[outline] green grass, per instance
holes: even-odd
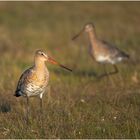
[[[140,17],[139,2],[0,2],[0,70],[1,74],[0,79],[0,138],[72,138],[140,138],[140,113],[139,109],[140,105],[140,64],[139,66],[140,59],[139,55],[140,49],[139,45],[140,43],[140,27],[139,29]],[[70,67],[74,70],[73,73],[68,72],[58,67],[47,63],[47,66],[50,71],[51,98],[49,101],[47,95],[44,95],[44,104],[43,125],[40,121],[39,108],[39,101],[36,97],[31,99],[31,104],[30,125],[27,127],[25,120],[25,110],[26,100],[23,98],[16,98],[13,96],[19,77],[24,70],[32,65],[33,61],[34,53],[38,49],[42,49],[60,62]],[[110,77],[110,79],[104,78],[100,80],[96,80],[96,74],[104,73],[103,66],[95,63],[88,54],[88,42],[85,33],[74,42],[70,40],[83,26],[86,22],[92,22],[95,24],[98,36],[115,44],[121,49],[130,54],[131,58],[129,62],[118,64],[119,73]],[[106,65],[108,71],[113,70],[112,66]]]

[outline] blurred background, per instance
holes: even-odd
[[[140,69],[140,56],[139,58],[140,48],[139,46],[140,42],[140,9],[139,11],[140,2],[0,2],[0,82],[0,138],[140,138],[140,113],[139,109],[140,101],[140,85],[139,81],[140,75],[139,73]],[[48,104],[46,94],[44,98],[45,110],[44,118],[45,117],[44,127],[40,127],[40,123],[38,121],[38,100],[33,98],[32,103],[31,127],[25,130],[26,125],[24,121],[24,109],[25,103],[24,98],[18,98],[13,97],[17,82],[22,72],[33,64],[34,52],[38,49],[42,49],[48,54],[60,62],[66,65],[74,70],[74,73],[70,73],[58,67],[47,64],[49,70],[51,75],[50,79],[51,89],[51,100]],[[103,66],[95,63],[90,57],[88,53],[88,48],[89,42],[86,34],[84,32],[75,42],[70,39],[81,30],[85,24],[90,22],[94,23],[99,38],[106,40],[113,44],[130,55],[130,60],[124,63],[118,64],[119,73],[109,78],[104,78],[100,80],[96,80],[96,74],[99,74],[103,72]],[[112,70],[112,66],[107,65],[108,72]]]

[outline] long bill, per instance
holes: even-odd
[[[50,57],[48,57],[48,61],[53,64],[56,65],[57,65],[67,70],[72,72],[73,71],[69,68],[68,68],[65,66],[57,62],[57,61]]]
[[[74,40],[78,37],[83,33],[84,29],[82,29],[79,33],[72,38],[72,40]]]

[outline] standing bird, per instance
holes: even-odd
[[[35,96],[39,96],[40,100],[40,108],[42,111],[42,99],[44,92],[45,92],[48,85],[49,79],[49,72],[45,64],[46,61],[59,66],[66,69],[70,71],[72,71],[72,70],[62,65],[50,57],[42,51],[41,50],[37,50],[35,53],[34,60],[34,65],[28,69],[24,71],[20,78],[18,82],[17,88],[14,95],[17,97],[22,96],[26,97],[27,99],[27,119],[28,121],[29,107],[29,97]]]
[[[115,70],[114,72],[106,73],[107,75],[109,74],[113,74],[118,73],[118,69],[116,65],[116,63],[120,62],[129,58],[129,55],[125,53],[116,47],[117,46],[112,45],[109,43],[103,40],[100,40],[97,35],[96,32],[94,24],[90,23],[88,24],[86,24],[83,29],[78,33],[80,34],[78,34],[71,39],[74,40],[84,31],[87,32],[90,43],[89,49],[89,53],[93,59],[95,59],[96,62],[104,64],[108,63],[113,65],[113,66]]]

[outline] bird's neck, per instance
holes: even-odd
[[[34,65],[37,72],[38,71],[44,71],[46,68],[45,61],[40,61],[35,59]]]
[[[95,45],[98,39],[97,38],[96,31],[94,30],[88,32],[88,37],[92,48],[95,47],[97,46]]]

